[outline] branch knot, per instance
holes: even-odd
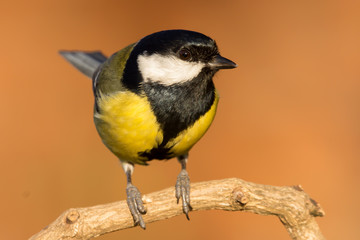
[[[67,224],[73,224],[78,220],[80,216],[79,212],[75,209],[71,210],[67,213],[66,218],[66,220],[65,220]]]
[[[242,206],[246,205],[249,201],[249,199],[245,194],[242,187],[240,186],[234,189],[232,193],[234,198],[237,203],[241,204],[241,206]]]

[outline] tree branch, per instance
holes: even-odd
[[[227,179],[195,183],[191,185],[191,203],[193,211],[213,209],[231,211],[242,211],[251,212],[262,215],[277,215],[284,225],[292,239],[301,240],[321,240],[325,239],[320,230],[314,218],[318,216],[324,216],[324,212],[318,203],[310,198],[302,189],[300,186],[288,186],[278,187],[252,183],[239,179],[233,178]],[[55,221],[35,235],[30,238],[31,240],[54,239],[90,239],[111,232],[132,227],[134,227],[132,217],[128,209],[126,200],[117,202],[85,208],[69,209],[59,216]],[[182,205],[176,203],[174,188],[172,187],[161,191],[143,195],[143,200],[148,212],[143,216],[145,223],[149,223],[173,217],[182,214]]]

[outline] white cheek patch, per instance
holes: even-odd
[[[145,82],[151,81],[156,82],[162,83],[164,85],[171,85],[177,83],[185,82],[194,78],[198,76],[205,64],[200,62],[189,62],[181,60],[174,56],[165,56],[158,54],[153,54],[151,55],[139,55],[137,62],[141,73]]]

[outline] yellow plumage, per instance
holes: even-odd
[[[150,105],[145,96],[139,96],[136,94],[129,91],[124,91],[108,96],[103,96],[99,98],[98,105],[101,110],[101,114],[97,113],[94,117],[97,129],[106,146],[118,157],[124,161],[135,162],[133,163],[143,164],[144,159],[139,158],[138,152],[142,152],[157,146],[162,140],[162,132],[151,109]]]
[[[123,161],[126,161],[139,164],[145,164],[146,157],[139,156],[139,152],[143,152],[148,151],[160,145],[163,139],[163,133],[159,125],[148,101],[146,95],[138,95],[129,91],[121,91],[111,95],[102,95],[98,100],[98,106],[101,111],[94,116],[96,127],[105,145],[118,157]],[[218,100],[218,95],[216,94],[215,100],[210,110],[202,116],[192,125],[178,134],[178,136],[168,142],[166,147],[171,148],[171,156],[177,156],[186,154],[189,150],[206,132],[214,118],[216,111]]]

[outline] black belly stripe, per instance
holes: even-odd
[[[171,152],[171,148],[165,148],[166,144],[184,130],[195,123],[199,118],[209,111],[215,100],[215,88],[212,79],[215,72],[211,71],[210,69],[204,68],[202,72],[195,78],[184,83],[165,86],[155,82],[148,81],[142,85],[144,91],[148,98],[154,113],[163,131],[163,140],[157,147],[145,152],[139,152],[139,157],[145,157],[149,160],[156,159],[168,159],[174,157]]]

